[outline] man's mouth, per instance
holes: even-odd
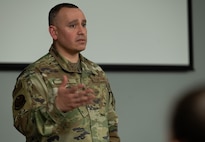
[[[78,42],[86,42],[86,39],[82,38],[75,40]]]

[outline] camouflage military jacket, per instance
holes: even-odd
[[[18,131],[25,135],[27,142],[119,142],[120,140],[118,136],[117,129],[118,119],[115,110],[115,102],[114,97],[107,80],[105,74],[99,66],[85,58],[80,53],[80,69],[73,68],[70,63],[57,53],[54,47],[51,47],[48,54],[47,54],[26,68],[18,77],[13,93],[13,111],[14,125]],[[89,88],[93,89],[96,95],[96,98],[93,105],[82,106],[71,111],[64,113],[57,109],[54,102],[58,88],[61,83],[63,75],[67,75],[68,79],[68,86],[76,85],[82,83]]]

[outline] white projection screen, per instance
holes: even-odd
[[[52,43],[52,40],[48,31],[48,12],[53,6],[62,2],[69,2],[75,4],[84,11],[87,19],[88,41],[86,50],[81,53],[89,59],[101,65],[104,70],[111,71],[126,71],[149,70],[193,70],[192,52],[191,5],[191,0],[95,0],[91,1],[81,0],[57,0],[59,1],[49,0],[1,0],[0,5],[0,17],[1,21],[0,32],[1,49],[0,56],[0,70],[21,70],[28,65],[47,53]]]

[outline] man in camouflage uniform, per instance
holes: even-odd
[[[49,13],[49,30],[50,34],[53,39],[53,43],[48,54],[47,54],[26,68],[24,70],[17,79],[16,85],[13,92],[13,109],[14,125],[18,131],[25,135],[27,142],[121,142],[117,132],[118,122],[118,118],[115,111],[115,100],[104,72],[98,65],[92,62],[81,55],[80,52],[85,49],[87,41],[86,19],[82,11],[75,5],[67,3],[62,3],[52,8]]]

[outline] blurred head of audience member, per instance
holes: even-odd
[[[171,142],[205,142],[205,83],[201,84],[202,83],[198,84],[188,89],[180,94],[179,93],[180,97],[176,103],[173,110],[171,120]]]

